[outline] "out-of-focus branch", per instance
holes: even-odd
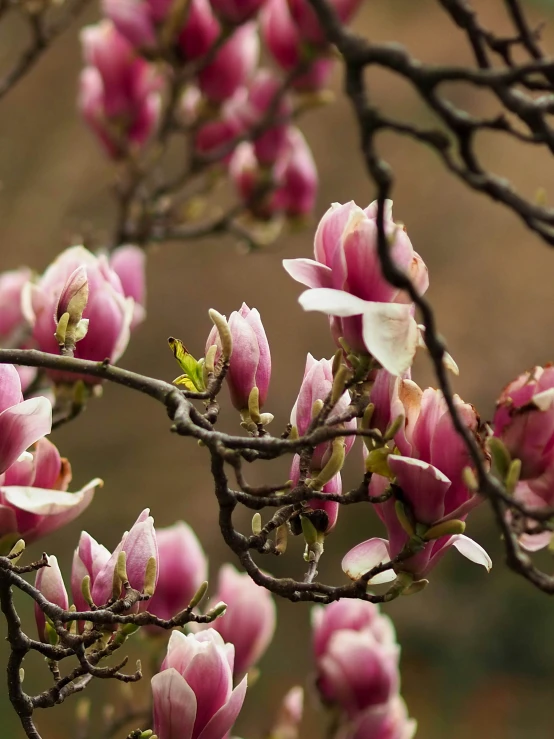
[[[54,41],[65,31],[88,4],[89,0],[67,0],[58,14],[57,18],[53,22],[48,22],[48,10],[42,10],[37,13],[22,11],[26,14],[31,38],[29,46],[21,55],[15,63],[0,79],[0,100],[31,70]],[[9,10],[9,3],[3,3],[0,7],[0,18]]]

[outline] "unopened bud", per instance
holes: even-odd
[[[278,553],[282,554],[286,551],[288,540],[288,528],[286,524],[282,524],[281,526],[277,527],[275,534],[275,549]]]
[[[91,607],[95,606],[91,593],[91,579],[90,575],[86,575],[83,579],[81,583],[81,593],[86,603]]]
[[[220,602],[213,608],[208,611],[206,615],[210,622],[214,620],[220,616],[225,612],[227,608],[227,604],[223,602]]]
[[[493,472],[497,475],[499,479],[503,481],[505,480],[509,470],[511,462],[511,456],[507,448],[501,439],[497,437],[490,437],[487,442],[487,446],[491,455]]]
[[[473,492],[477,492],[479,488],[479,484],[473,469],[469,467],[465,467],[462,472],[462,476],[464,483],[469,490]]]
[[[521,474],[521,468],[522,464],[520,459],[514,459],[511,463],[508,470],[507,474],[505,478],[505,486],[508,493],[510,496],[514,493]]]
[[[150,557],[147,563],[144,578],[143,594],[146,596],[152,597],[155,591],[157,579],[157,561],[155,557]]]
[[[318,399],[314,403],[312,407],[312,418],[316,418],[324,407],[324,403],[322,400]]]
[[[403,596],[407,596],[415,594],[420,592],[428,586],[429,582],[427,579],[422,579],[413,582],[404,589],[401,594]]]
[[[224,316],[214,309],[210,309],[209,316],[216,327],[218,331],[221,343],[222,353],[223,359],[228,361],[231,357],[232,353],[233,345],[231,332],[227,321]]]
[[[440,523],[428,529],[425,533],[422,538],[428,541],[437,539],[443,536],[464,534],[466,526],[464,522],[460,520],[455,519]]]
[[[395,503],[395,511],[399,522],[406,533],[412,538],[415,534],[415,530],[413,525],[408,515],[405,507],[401,500],[397,500]]]
[[[342,469],[344,465],[346,454],[346,450],[344,440],[341,436],[333,440],[331,456],[323,468],[316,477],[309,481],[309,486],[316,489],[320,489],[334,478]]]
[[[252,531],[254,535],[260,535],[262,530],[262,519],[260,513],[256,512],[253,516],[252,521]]]
[[[392,440],[396,434],[404,424],[405,420],[405,415],[401,414],[394,419],[394,420],[388,427],[386,430],[383,438],[385,442]]]
[[[12,562],[15,565],[25,550],[25,542],[23,539],[19,539],[13,546],[9,552],[8,557]]]
[[[203,599],[207,591],[208,587],[208,582],[204,581],[199,587],[187,606],[187,610],[191,610],[197,606]]]
[[[350,374],[349,368],[342,364],[337,371],[334,377],[333,382],[331,396],[331,405],[335,406],[345,392],[345,386]]]

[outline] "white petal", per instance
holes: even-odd
[[[366,302],[363,314],[363,338],[367,349],[374,356],[387,371],[394,375],[402,375],[411,367],[418,343],[419,330],[416,322],[411,314],[411,306],[406,304],[384,303],[376,303]]]
[[[383,563],[389,562],[390,558],[388,546],[388,541],[380,538],[373,538],[358,545],[348,552],[342,560],[341,567],[350,579],[357,580],[375,567]],[[368,582],[372,584],[377,584],[385,582],[389,582],[396,579],[396,574],[392,568],[377,575]]]
[[[554,401],[554,388],[552,388],[538,393],[533,396],[532,401],[533,403],[539,410],[544,411],[548,410],[552,405]]]
[[[328,288],[316,288],[304,292],[299,298],[300,304],[305,311],[318,311],[330,315],[342,317],[347,317],[364,314],[367,306],[371,304],[344,291]]]
[[[476,542],[470,538],[462,534],[452,536],[451,541],[452,545],[464,556],[471,561],[477,564],[484,566],[487,570],[489,572],[492,567],[492,560],[486,551]]]

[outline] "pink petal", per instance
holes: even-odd
[[[451,485],[450,481],[441,471],[429,464],[416,459],[392,455],[388,459],[390,468],[396,476],[396,482],[404,492],[407,500],[411,505],[417,522],[430,525],[442,518],[444,510],[445,497]]]
[[[34,454],[35,470],[35,478],[33,484],[34,487],[48,489],[53,489],[58,479],[62,466],[61,458],[57,447],[51,442],[45,438],[38,440]]]
[[[13,406],[21,402],[23,398],[21,391],[21,384],[18,372],[14,366],[9,364],[2,364],[0,367],[0,413]]]
[[[388,541],[381,538],[373,538],[358,545],[349,551],[342,560],[341,566],[346,575],[353,580],[357,580],[375,567],[390,560]],[[369,581],[369,583],[376,584],[393,581],[396,578],[396,574],[392,568],[377,575]]]
[[[22,402],[9,408],[0,414],[0,474],[7,470],[29,446],[51,431],[52,415],[52,407],[49,401],[43,397],[37,397]]]
[[[244,701],[247,685],[247,676],[245,676],[238,686],[234,689],[225,705],[221,707],[217,713],[212,718],[200,734],[198,739],[221,739],[221,737],[225,737],[235,722],[242,707]],[[160,736],[159,739],[164,739]]]
[[[287,259],[283,260],[283,267],[294,280],[311,288],[331,288],[332,282],[332,272],[330,268],[314,260],[303,258]]]
[[[151,681],[151,685],[153,696],[153,719],[154,729],[159,739],[191,739],[196,715],[196,696],[183,677],[174,668],[169,668],[155,675]]]
[[[197,714],[193,732],[198,736],[207,725],[210,720],[215,714],[228,700],[232,689],[232,677],[227,660],[221,649],[212,642],[210,642],[194,656],[183,672],[183,676],[196,695],[197,703]]]

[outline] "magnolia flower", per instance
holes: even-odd
[[[73,493],[67,492],[71,477],[71,467],[68,460],[61,458],[56,446],[43,437],[37,443],[32,452],[24,452],[0,477],[0,537],[12,542],[22,537],[28,544],[65,525],[75,519],[91,502],[96,488],[102,485],[101,479],[94,479],[77,492]]]
[[[334,203],[321,220],[315,236],[315,260],[303,259],[284,260],[283,266],[294,279],[311,288],[300,296],[300,303],[305,310],[315,310],[331,316],[333,332],[336,338],[342,337],[354,352],[372,355],[383,367],[393,374],[402,375],[411,365],[420,340],[420,332],[413,315],[413,306],[408,294],[390,285],[382,274],[377,245],[376,202],[364,210],[350,202],[344,205]],[[392,221],[392,203],[388,200],[385,212],[385,230],[390,243],[390,254],[397,267],[408,275],[419,293],[423,294],[428,286],[427,269],[421,258],[414,250],[405,230]]]

